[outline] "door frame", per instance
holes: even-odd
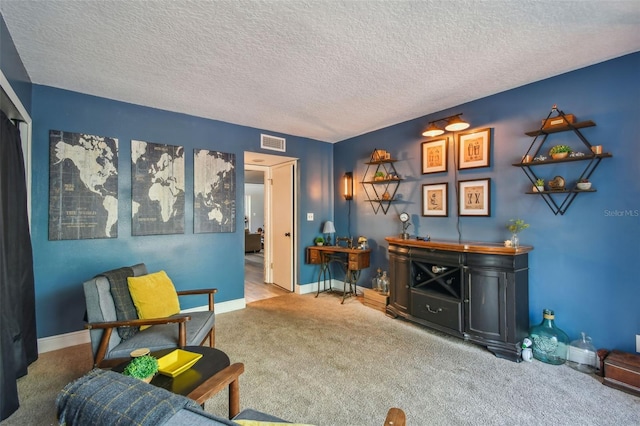
[[[269,229],[273,229],[272,223],[273,219],[273,199],[271,181],[272,183],[272,167],[278,165],[285,163],[291,163],[293,166],[292,170],[293,176],[291,176],[294,187],[294,193],[291,208],[293,212],[293,227],[292,231],[293,243],[293,247],[292,251],[293,257],[290,271],[292,288],[287,290],[295,292],[297,285],[296,280],[298,268],[298,231],[299,223],[298,219],[299,191],[299,184],[298,171],[299,163],[298,159],[290,157],[272,155],[268,155],[252,152],[245,152],[245,162],[243,171],[248,170],[264,171],[264,209],[264,217],[267,230],[265,234],[264,247],[264,281],[268,283],[273,283],[273,269],[268,266],[272,264],[273,254],[273,248],[272,241]],[[252,156],[259,155],[265,156],[269,158],[267,165],[262,165],[247,163],[247,154]]]
[[[32,119],[2,71],[0,69],[0,98],[3,111],[7,114],[10,119],[15,119],[20,120],[17,125],[20,131],[25,167],[25,173],[27,193],[27,210],[29,225],[31,228],[31,200],[32,196],[31,192],[32,179],[31,175],[32,161]]]

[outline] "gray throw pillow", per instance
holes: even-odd
[[[134,276],[132,267],[124,267],[99,274],[106,277],[110,284],[110,290],[115,304],[117,320],[122,321],[138,319],[137,312],[129,291],[127,278]],[[118,327],[118,333],[123,340],[130,338],[139,331],[139,327]]]

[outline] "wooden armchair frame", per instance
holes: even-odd
[[[177,347],[182,348],[187,345],[186,338],[186,322],[192,319],[189,314],[180,314],[169,317],[142,319],[123,321],[94,322],[85,324],[86,329],[104,329],[98,349],[94,357],[94,367],[100,368],[111,367],[125,361],[121,358],[117,358],[104,360],[110,339],[114,329],[120,327],[151,326],[161,324],[177,323],[178,329],[178,338]],[[201,295],[205,294],[208,295],[208,310],[214,313],[214,296],[218,289],[201,289],[177,291],[177,296]],[[199,343],[201,347],[209,339],[209,347],[214,348],[215,344],[215,324],[204,339]]]

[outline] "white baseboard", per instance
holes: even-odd
[[[46,337],[38,339],[38,353],[40,354],[90,342],[89,330],[82,330],[74,332]],[[246,308],[246,300],[242,298],[225,302],[215,303],[215,312],[218,314],[229,312]],[[191,312],[204,311],[208,309],[207,305],[182,310],[181,313],[187,313]]]
[[[215,313],[218,314],[229,312],[246,308],[246,302],[245,298],[242,298],[229,301],[216,303],[214,305]],[[186,313],[204,311],[208,310],[208,305],[203,305],[197,307],[181,310],[181,313]]]
[[[295,293],[300,294],[304,294],[313,293],[317,292],[318,288],[318,282],[312,282],[314,283],[304,284],[305,285],[296,284]],[[321,290],[331,288],[337,291],[343,292],[344,288],[344,281],[340,280],[332,279],[330,287],[328,280],[323,288],[321,285]],[[361,295],[363,287],[356,285],[356,289]]]
[[[40,354],[72,346],[88,343],[90,343],[89,330],[83,330],[74,332],[42,338],[38,339],[38,351]]]

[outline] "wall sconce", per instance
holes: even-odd
[[[353,198],[353,176],[352,172],[346,172],[343,177],[343,197],[347,200],[352,200]]]
[[[461,113],[451,116],[429,122],[427,129],[422,133],[423,136],[430,137],[438,136],[444,134],[445,130],[450,132],[463,130],[469,128],[470,124],[459,117],[463,114]],[[435,124],[441,121],[447,121],[447,123],[444,128],[444,129],[437,124]]]

